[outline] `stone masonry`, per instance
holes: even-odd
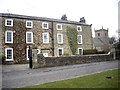
[[[25,63],[27,60],[27,49],[30,45],[32,47],[34,43],[37,47],[37,49],[39,49],[41,53],[47,53],[48,55],[48,57],[56,56],[60,56],[58,54],[58,48],[63,48],[63,55],[62,55],[63,57],[65,53],[68,53],[70,57],[72,54],[68,41],[67,34],[66,36],[66,31],[68,27],[75,28],[77,31],[77,26],[81,26],[82,30],[83,31],[78,32],[78,35],[82,35],[82,44],[78,44],[77,47],[82,49],[84,50],[89,49],[93,49],[92,34],[91,25],[89,25],[85,23],[81,23],[79,22],[66,20],[56,19],[47,18],[28,16],[13,14],[4,13],[0,13],[0,21],[2,20],[2,22],[0,22],[0,26],[2,29],[2,32],[0,36],[2,39],[1,38],[2,46],[2,54],[5,55],[5,49],[8,48],[13,48],[13,58],[12,62],[17,63]],[[5,31],[8,30],[9,30],[13,32],[13,43],[5,43]],[[33,34],[33,43],[29,44],[26,43],[26,31],[34,33]],[[48,33],[49,37],[49,43],[45,44],[44,42],[43,44],[43,33]],[[11,27],[5,26],[5,20],[8,19],[12,19],[13,21],[13,26]],[[58,33],[63,34],[63,42],[62,44],[58,44],[57,35]],[[33,23],[33,27],[31,28],[26,28],[26,21],[30,21]],[[47,22],[48,24],[48,29],[44,29],[42,28],[42,24],[43,22]],[[61,24],[62,26],[62,30],[57,30],[56,26],[57,24]],[[76,54],[78,54],[78,50],[77,48]],[[53,54],[54,51],[54,56]],[[2,27],[1,26],[2,24]]]

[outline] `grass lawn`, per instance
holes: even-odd
[[[118,88],[118,81],[120,86],[120,80],[118,80],[118,72],[120,72],[120,69],[113,69],[115,70],[111,70],[100,73],[89,75],[77,78],[70,79],[66,80],[58,81],[50,83],[49,83],[38,85],[26,87],[24,88]],[[110,78],[108,76],[110,76],[113,78]],[[119,77],[120,79],[120,74]],[[109,78],[105,78],[107,77],[108,77]]]

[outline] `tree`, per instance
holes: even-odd
[[[115,42],[116,42],[115,37],[111,37],[109,40],[109,43],[112,44]]]

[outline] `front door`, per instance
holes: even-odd
[[[58,55],[61,56],[62,56],[63,52],[62,54],[63,50],[62,49],[58,49]]]
[[[78,54],[81,55],[83,55],[83,49],[79,48],[78,50]]]

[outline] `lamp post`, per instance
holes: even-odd
[[[29,47],[28,53],[29,63],[29,68],[32,68],[32,50],[30,46]]]

